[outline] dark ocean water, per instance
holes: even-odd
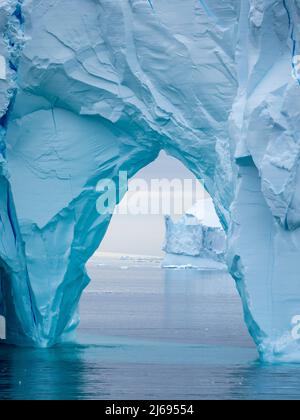
[[[300,366],[294,365],[269,366],[259,363],[256,350],[244,325],[240,302],[231,279],[226,273],[189,270],[160,270],[158,260],[122,260],[93,261],[89,267],[93,282],[84,295],[81,304],[81,322],[76,343],[45,350],[23,349],[0,346],[0,399],[217,399],[300,399]]]

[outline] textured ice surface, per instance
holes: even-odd
[[[175,223],[168,215],[166,218],[166,236],[164,248],[166,256],[163,266],[178,266],[195,267],[211,269],[225,269],[226,237],[224,232],[221,228],[205,226],[194,215],[186,214]]]
[[[21,344],[52,345],[74,330],[77,322],[76,311],[81,292],[88,282],[84,264],[97,248],[107,229],[109,217],[97,213],[95,203],[100,194],[95,187],[103,177],[118,178],[119,170],[127,170],[131,176],[156,158],[161,148],[182,161],[195,175],[204,180],[224,228],[228,231],[229,247],[228,263],[242,297],[247,325],[262,355],[269,360],[289,357],[298,353],[298,343],[291,339],[291,318],[300,312],[299,260],[300,256],[299,82],[295,78],[295,56],[299,54],[300,5],[298,0],[184,0],[97,0],[3,0],[0,4],[0,55],[6,58],[6,79],[0,81],[1,149],[0,205],[1,311],[7,318],[8,341]]]

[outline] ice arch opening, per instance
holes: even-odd
[[[198,209],[199,217],[209,223],[216,223],[217,217],[212,206],[204,208],[204,204],[209,201],[211,205],[210,198],[205,191],[200,181],[176,159],[172,158],[162,151],[154,162],[145,167],[129,180],[128,190],[120,205],[116,207],[108,230],[99,248],[100,254],[113,253],[136,256],[140,255],[160,257],[164,256],[163,246],[166,239],[166,227],[165,216],[171,216],[176,222],[199,201]]]
[[[299,343],[291,335],[291,320],[299,313],[300,301],[298,272],[299,256],[299,117],[299,84],[296,60],[299,53],[299,4],[291,0],[233,1],[174,0],[171,5],[163,0],[157,0],[153,6],[146,0],[113,1],[109,0],[26,0],[5,2],[1,9],[1,25],[5,42],[0,45],[9,65],[7,79],[2,83],[1,110],[1,233],[0,254],[5,273],[1,280],[1,307],[8,319],[10,341],[18,344],[52,345],[76,326],[76,309],[81,290],[88,283],[84,265],[97,247],[108,226],[109,218],[98,214],[95,207],[97,198],[96,183],[105,176],[117,180],[120,170],[127,170],[131,175],[155,159],[162,148],[179,159],[197,176],[204,180],[229,239],[228,264],[242,297],[247,325],[262,355],[269,360],[299,358]]]
[[[112,179],[118,187],[120,174],[126,171],[130,177],[155,159],[161,149],[155,145],[141,148],[134,142],[128,148],[127,160],[123,161],[120,150],[123,146],[115,136],[114,127],[96,118],[77,116],[70,112],[60,108],[46,110],[38,111],[31,114],[27,123],[27,114],[20,125],[18,119],[13,119],[7,130],[7,143],[14,142],[9,151],[10,170],[12,174],[11,184],[18,221],[18,231],[15,238],[20,241],[20,254],[16,256],[20,261],[21,269],[11,281],[3,284],[7,297],[4,312],[8,320],[8,342],[24,345],[50,346],[69,337],[78,324],[77,308],[82,291],[89,281],[84,265],[98,247],[105,234],[111,219],[111,215],[100,214],[96,204],[101,194],[96,187],[101,179]],[[43,146],[48,156],[49,147],[40,136],[41,131],[56,139],[58,143],[53,147],[54,159],[59,164],[56,168],[39,158],[44,155]],[[14,298],[17,289],[20,285],[19,279],[24,287],[24,294],[18,295],[20,299],[16,305]],[[31,148],[29,156],[23,148],[36,143],[38,156],[32,154],[35,148]],[[86,139],[84,146],[77,150],[83,132]],[[60,132],[68,146],[60,149]],[[23,160],[26,155],[32,160],[28,166],[28,160]],[[43,171],[43,176],[36,175],[36,171]],[[66,161],[68,173],[63,174]],[[61,171],[61,177],[51,172]],[[45,273],[48,287],[44,287]],[[79,185],[73,184],[75,176]],[[32,207],[33,200],[39,207]],[[23,130],[19,138],[19,127]],[[48,200],[55,195],[55,201]],[[170,148],[171,153],[178,157]],[[127,191],[122,191],[120,197]],[[80,186],[81,176],[83,181]]]

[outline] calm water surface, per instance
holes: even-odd
[[[0,399],[248,399],[300,399],[300,366],[294,365],[270,366],[260,364],[257,359],[257,353],[244,325],[240,302],[231,279],[226,273],[189,270],[160,270],[158,260],[126,259],[93,259],[89,268],[93,282],[84,295],[81,305],[82,322],[79,330],[77,343],[46,350],[21,349],[0,346]]]

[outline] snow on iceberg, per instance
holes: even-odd
[[[22,345],[51,346],[72,333],[78,324],[77,308],[82,291],[89,281],[84,265],[98,247],[108,227],[110,216],[96,212],[96,202],[101,193],[95,188],[101,179],[109,177],[117,181],[120,169],[132,175],[156,158],[162,149],[183,162],[198,178],[203,179],[228,237],[229,250],[227,260],[230,271],[235,279],[243,302],[246,322],[263,358],[280,360],[300,357],[300,344],[291,336],[292,320],[300,311],[299,263],[300,259],[300,171],[299,167],[300,91],[297,58],[300,54],[300,2],[293,0],[200,0],[154,0],[126,0],[122,1],[100,0],[2,0],[0,6],[0,55],[6,58],[6,80],[0,80],[0,206],[1,314],[7,318],[7,341]]]

